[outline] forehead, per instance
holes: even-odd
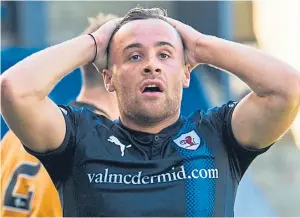
[[[120,49],[131,43],[140,43],[143,45],[150,45],[154,44],[159,41],[163,41],[171,43],[175,48],[182,48],[182,42],[180,37],[178,33],[175,28],[165,21],[158,19],[148,19],[144,20],[138,20],[132,21],[128,23],[121,27],[119,31],[114,36],[113,44],[116,43]]]

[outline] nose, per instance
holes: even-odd
[[[162,70],[161,69],[160,65],[155,59],[155,57],[152,57],[151,59],[150,57],[145,67],[144,68],[143,72],[148,74],[151,73],[155,73],[160,74]]]
[[[144,67],[144,72],[147,73],[153,73],[151,72],[161,73],[161,69],[159,68],[155,68],[155,70],[151,70],[153,69],[150,67],[146,67],[145,69]]]

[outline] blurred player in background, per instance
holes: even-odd
[[[25,216],[38,217],[46,216],[53,217],[62,217],[62,211],[59,197],[56,189],[47,172],[41,163],[33,156],[27,153],[19,140],[11,130],[3,138],[1,148],[1,185],[2,195],[1,216],[16,216],[21,217]],[[95,63],[97,69],[91,64],[81,67],[82,77],[83,81],[80,93],[75,101],[69,102],[73,107],[78,108],[85,107],[94,112],[112,119],[116,119],[119,115],[115,93],[110,93],[105,90],[101,72],[107,64],[103,62]],[[111,19],[117,18],[113,15],[105,15],[101,13],[96,18],[89,18],[89,27],[85,30],[83,34],[91,33],[98,29],[102,24]],[[10,66],[12,66],[22,59],[37,51],[33,49],[24,49],[21,48],[12,50],[17,52],[14,61],[8,61]],[[5,55],[6,50],[1,56]]]

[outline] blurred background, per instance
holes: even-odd
[[[59,43],[79,35],[88,25],[87,18],[96,16],[99,12],[112,13],[122,16],[133,7],[138,5],[144,7],[162,7],[167,9],[169,16],[182,21],[202,32],[263,49],[267,52],[291,64],[300,71],[300,0],[280,0],[268,1],[176,1],[142,2],[134,1],[109,2],[101,1],[1,1],[1,72],[3,72],[13,64],[27,56],[45,47]],[[243,178],[237,194],[235,209],[235,216],[300,216],[300,114],[293,125],[291,130],[266,153],[258,157],[252,164]],[[249,92],[249,88],[242,82],[233,76],[206,65],[202,65],[195,69],[192,75],[191,87],[184,90],[182,113],[188,114],[197,109],[205,110],[209,107],[218,106],[229,100],[238,100]],[[65,78],[51,92],[50,96],[57,104],[66,104],[70,101],[75,99],[80,89],[81,81],[79,69]],[[8,130],[1,116],[1,137]]]

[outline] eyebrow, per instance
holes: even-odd
[[[142,44],[138,43],[134,43],[127,45],[123,50],[124,53],[127,49],[128,50],[134,48],[141,48],[142,46]]]
[[[134,48],[141,48],[143,47],[141,43],[134,43],[127,45],[123,50],[124,53],[127,50]],[[160,41],[156,43],[155,46],[156,47],[168,46],[171,47],[176,50],[176,49],[171,43],[164,41]]]
[[[167,46],[171,47],[176,50],[175,45],[174,47],[171,43],[164,41],[160,41],[155,44],[156,47]]]

